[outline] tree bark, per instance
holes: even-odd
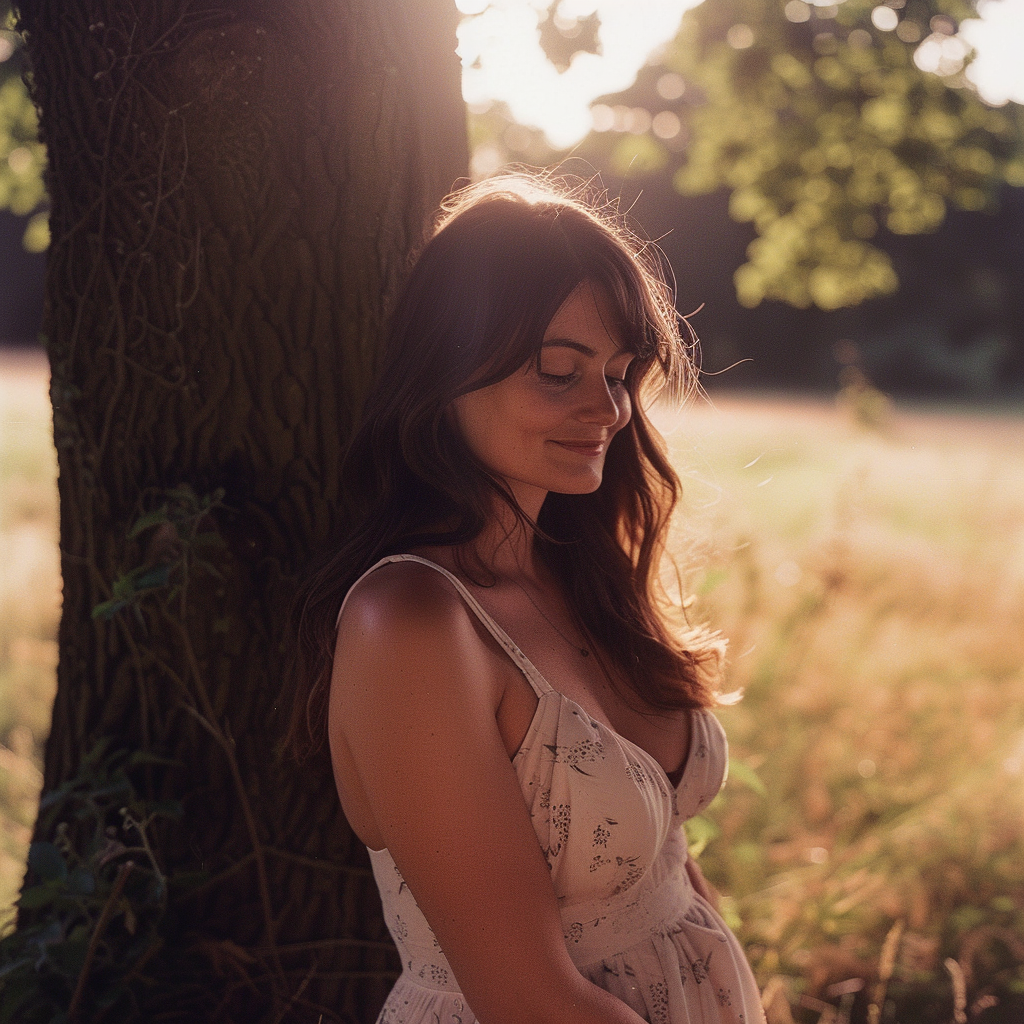
[[[46,755],[44,795],[76,776],[98,741],[172,760],[142,767],[134,776],[147,800],[178,798],[184,814],[150,825],[157,861],[172,883],[163,948],[144,968],[151,982],[132,1012],[144,1020],[373,1020],[395,967],[366,860],[340,812],[325,754],[298,766],[280,749],[288,714],[283,683],[292,659],[286,624],[294,581],[310,552],[341,523],[340,456],[373,364],[374,345],[425,218],[466,167],[466,138],[450,0],[276,0],[20,0],[48,164],[52,207],[45,318],[58,456],[64,596],[57,694]],[[113,582],[138,566],[158,571],[133,587]],[[41,814],[35,839],[50,840],[55,814]],[[129,537],[133,522],[156,511],[150,526]],[[112,920],[103,941],[126,924]],[[91,617],[105,601],[111,617]]]

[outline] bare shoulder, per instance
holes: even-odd
[[[332,677],[332,706],[340,711],[342,704],[351,709],[353,701],[368,701],[366,712],[374,715],[393,700],[406,708],[418,707],[428,693],[436,698],[470,702],[477,707],[495,709],[502,696],[493,672],[488,672],[488,652],[480,636],[477,620],[449,580],[431,567],[409,561],[384,565],[356,584],[340,618]]]
[[[366,641],[378,645],[383,641],[401,644],[406,637],[413,639],[424,633],[437,635],[435,631],[462,630],[468,622],[469,610],[450,582],[436,570],[415,561],[403,561],[382,566],[358,582],[349,595],[339,625],[339,644]]]

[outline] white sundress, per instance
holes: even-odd
[[[400,561],[416,561],[443,573],[525,676],[538,696],[537,710],[513,763],[558,899],[567,951],[583,976],[618,997],[650,1024],[757,1024],[764,1021],[758,988],[738,941],[711,905],[694,890],[684,867],[688,854],[683,822],[707,806],[723,785],[727,767],[727,743],[720,723],[707,711],[694,712],[690,751],[679,784],[674,788],[656,758],[603,724],[551,686],[459,580],[444,568],[417,555],[399,554],[379,560],[361,579],[382,565]],[[387,849],[369,852],[388,927],[404,966],[380,1013],[377,1024],[477,1024],[439,944]]]

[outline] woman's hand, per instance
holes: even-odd
[[[427,567],[405,564],[383,567],[362,582],[347,603],[338,634],[329,711],[329,735],[338,788],[353,827],[369,845],[387,847],[444,951],[470,1007],[485,1024],[640,1024],[640,1018],[622,1002],[580,976],[568,954],[550,874],[495,718],[508,675],[501,655],[480,634],[476,620],[443,577]]]

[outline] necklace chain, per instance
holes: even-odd
[[[574,642],[554,623],[537,603],[527,589],[517,580],[512,577],[508,577],[524,594],[533,606],[544,619],[565,642],[579,653],[583,657],[588,657],[590,653],[587,647],[581,646]]]

